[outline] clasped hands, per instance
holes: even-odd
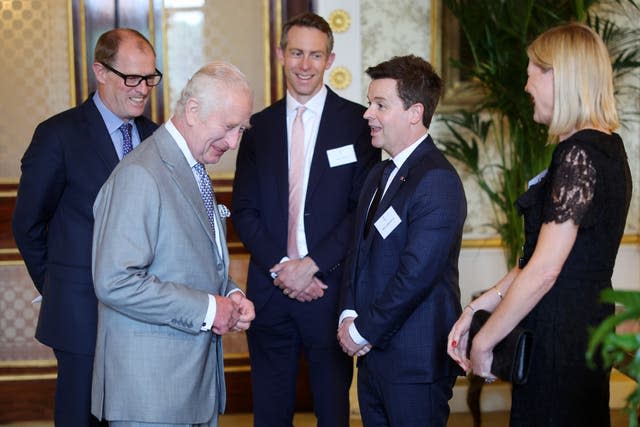
[[[273,282],[275,286],[281,289],[284,294],[291,298],[301,302],[308,302],[322,297],[327,287],[315,274],[320,270],[311,257],[305,257],[300,259],[287,260],[275,265],[269,270],[275,277]]]
[[[480,332],[474,337],[473,344],[469,343],[469,332],[472,316],[472,311],[464,309],[461,316],[452,328],[448,336],[447,351],[449,355],[467,374],[471,372],[475,375],[482,377],[489,383],[493,382],[496,378],[491,372],[491,366],[493,359],[493,348],[487,348],[482,339],[482,332]],[[470,357],[467,358],[468,346],[471,345]]]
[[[242,292],[233,292],[228,297],[218,296],[214,296],[216,303],[216,312],[212,328],[213,333],[220,335],[230,332],[234,332],[246,330],[249,328],[251,322],[255,317],[255,310],[252,302],[243,295]]]
[[[359,345],[354,342],[349,332],[349,328],[355,319],[354,317],[346,317],[340,324],[338,329],[337,338],[341,347],[344,352],[350,356],[364,356],[372,349],[370,344]]]

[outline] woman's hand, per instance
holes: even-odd
[[[487,383],[495,382],[496,377],[491,372],[491,367],[493,359],[493,348],[487,348],[483,344],[480,332],[474,339],[471,349],[471,356],[470,354],[472,368],[472,372],[477,376],[483,377]]]
[[[471,364],[467,356],[467,351],[469,334],[469,330],[472,318],[473,312],[470,307],[465,307],[460,317],[452,328],[448,336],[447,352],[452,359],[467,373],[471,370]]]

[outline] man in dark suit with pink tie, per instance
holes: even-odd
[[[349,422],[349,390],[352,373],[352,358],[341,352],[335,337],[343,261],[352,231],[355,206],[362,183],[369,169],[380,157],[380,151],[371,147],[367,123],[362,118],[364,107],[340,97],[323,84],[323,75],[333,62],[333,35],[327,22],[318,15],[308,13],[294,18],[285,24],[277,53],[287,82],[287,96],[252,117],[252,126],[244,135],[239,148],[234,186],[232,219],[236,231],[251,255],[247,284],[247,296],[255,303],[256,317],[247,333],[252,373],[254,426],[291,426],[295,407],[296,379],[300,354],[303,350],[308,362],[314,409],[320,427],[347,427]]]
[[[366,70],[372,80],[368,91],[369,107],[364,115],[371,127],[372,145],[386,151],[391,158],[373,168],[364,184],[357,210],[353,240],[354,248],[345,266],[345,294],[338,333],[339,342],[346,354],[358,356],[358,392],[360,409],[364,425],[375,427],[446,426],[449,413],[448,403],[456,377],[462,371],[447,357],[447,333],[461,312],[458,281],[458,261],[467,202],[457,172],[436,147],[429,133],[429,126],[442,90],[442,82],[429,63],[415,56],[396,57]]]

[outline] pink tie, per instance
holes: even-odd
[[[297,244],[297,224],[302,204],[302,188],[304,176],[304,167],[305,163],[304,154],[304,127],[302,117],[306,107],[300,105],[297,109],[297,113],[292,125],[289,173],[289,196],[287,254],[290,259],[296,259],[300,257]]]

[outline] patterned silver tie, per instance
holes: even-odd
[[[203,202],[206,209],[214,237],[215,237],[215,215],[216,213],[214,209],[214,195],[210,180],[203,163],[197,163],[192,167],[198,176],[198,184]]]

